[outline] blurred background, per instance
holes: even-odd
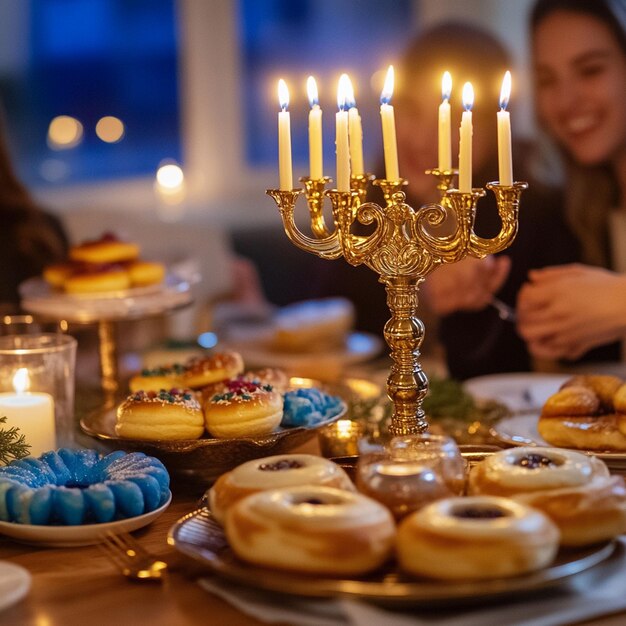
[[[285,238],[273,200],[264,195],[265,188],[277,186],[277,81],[280,76],[289,84],[295,178],[308,172],[306,77],[312,73],[317,79],[324,116],[325,172],[334,172],[334,119],[337,78],[343,72],[350,73],[363,122],[366,170],[374,171],[382,147],[378,103],[386,65],[397,61],[407,43],[422,30],[445,20],[470,21],[492,31],[507,44],[517,61],[514,71],[514,133],[518,136],[533,136],[530,89],[526,74],[526,19],[531,0],[397,0],[383,3],[378,0],[21,0],[0,1],[0,100],[6,115],[11,152],[20,176],[43,206],[61,216],[72,239],[79,240],[119,226],[149,223],[157,243],[155,252],[177,245],[206,258],[203,232],[224,234],[225,245],[255,261],[269,299],[279,305],[308,295],[293,276],[309,255],[296,250]],[[202,261],[205,277],[211,260]],[[476,106],[498,107],[478,100]]]

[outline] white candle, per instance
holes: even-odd
[[[511,75],[509,71],[506,71],[502,84],[500,96],[500,105],[501,109],[497,113],[498,158],[499,164],[499,184],[506,186],[512,186],[513,182],[510,114],[506,109],[509,100],[511,89]]]
[[[473,130],[471,109],[473,105],[474,97],[474,93],[471,83],[467,82],[463,88],[463,103],[465,110],[462,115],[460,130],[459,161],[459,191],[469,194],[472,190],[472,138]]]
[[[291,147],[290,115],[287,109],[289,102],[289,94],[287,86],[284,80],[280,79],[278,85],[278,93],[281,110],[278,115],[279,145],[279,186],[280,190],[293,190]]]
[[[389,103],[393,94],[394,82],[394,73],[393,66],[389,66],[380,99],[381,103],[380,111],[381,115],[384,153],[386,175],[386,179],[392,181],[400,180],[398,164],[397,148],[394,113],[393,107]]]
[[[362,124],[360,115],[357,107],[352,84],[349,78],[347,78],[346,85],[348,89],[347,100],[349,119],[349,140],[351,171],[352,175],[360,175],[364,174],[363,157],[362,132]]]
[[[24,436],[27,443],[31,446],[29,452],[31,456],[38,456],[45,452],[56,448],[56,439],[54,415],[54,403],[51,395],[43,392],[28,392],[28,371],[24,368],[19,368],[13,379],[13,385],[16,391],[0,393],[0,415],[6,416],[7,420],[4,427],[17,427]]]
[[[318,91],[315,79],[309,75],[307,82],[307,89],[310,106],[308,131],[309,133],[309,156],[310,178],[316,180],[323,178],[323,154],[322,131],[322,111],[319,105],[318,95]]]
[[[336,115],[336,149],[337,191],[350,191],[349,128],[348,113],[346,109],[347,91],[346,81],[347,77],[344,73],[340,78],[338,86],[338,92],[337,99],[339,110]]]
[[[438,168],[443,171],[452,169],[451,146],[451,118],[450,99],[452,82],[450,73],[447,71],[443,73],[442,82],[442,102],[439,106],[438,119]]]

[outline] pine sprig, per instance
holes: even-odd
[[[23,434],[21,434],[18,427],[13,426],[7,429],[0,427],[0,464],[8,464],[10,461],[19,459],[28,456],[31,445],[27,443]],[[0,417],[0,424],[6,423],[7,417]]]

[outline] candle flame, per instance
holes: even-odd
[[[17,393],[22,393],[28,390],[30,386],[30,380],[29,373],[27,368],[19,368],[14,375],[12,381],[14,389]]]
[[[340,76],[338,84],[337,98],[337,102],[339,110],[343,111],[350,107],[348,107],[348,103],[349,91],[351,88],[349,77],[345,73]]]
[[[471,111],[474,103],[474,91],[471,82],[466,82],[463,87],[462,94],[463,105],[466,111]]]
[[[452,85],[452,80],[451,75],[449,71],[444,71],[442,78],[442,100],[450,100]]]
[[[307,80],[307,92],[310,105],[312,107],[319,104],[318,90],[316,82],[313,76],[309,76]]]
[[[289,103],[289,92],[286,83],[283,79],[280,79],[278,83],[278,95],[280,106],[283,111],[287,110]]]
[[[352,83],[349,77],[344,73],[345,78],[346,94],[346,104],[348,108],[356,107],[356,103],[354,91]]]
[[[507,70],[504,75],[500,95],[500,106],[502,110],[506,109],[509,101],[511,90],[511,73]]]
[[[390,65],[387,72],[382,92],[381,93],[380,100],[381,104],[389,104],[393,94],[394,86],[394,69],[392,65]]]

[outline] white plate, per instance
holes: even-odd
[[[318,352],[301,353],[281,352],[270,349],[262,342],[229,342],[229,346],[243,353],[247,366],[269,366],[283,368],[293,372],[300,372],[305,371],[309,376],[309,368],[313,366],[322,371],[327,367],[333,368],[339,365],[343,366],[358,363],[369,359],[375,356],[381,351],[383,342],[379,337],[368,333],[353,332],[348,335],[345,345],[334,350],[326,350]]]
[[[553,447],[542,438],[537,429],[538,419],[537,412],[514,415],[503,419],[496,423],[491,430],[493,436],[502,442],[518,446],[542,446]],[[614,452],[602,452],[586,451],[601,459],[612,469],[618,469],[623,471],[626,467],[626,453]]]
[[[30,525],[7,522],[0,522],[0,533],[24,543],[53,547],[76,547],[100,543],[106,533],[118,534],[124,532],[131,532],[147,525],[160,516],[171,503],[172,496],[171,491],[168,500],[159,508],[142,515],[106,523],[71,526],[58,526]]]
[[[169,272],[162,284],[90,294],[67,294],[55,290],[41,278],[37,277],[29,279],[20,285],[21,305],[27,311],[53,318],[62,318],[72,322],[91,322],[95,321],[138,318],[160,313],[189,304],[191,300],[191,284],[186,280]]]
[[[529,373],[512,373],[483,376],[469,379],[464,382],[464,387],[474,398],[482,400],[495,400],[505,405],[513,412],[525,412],[541,408],[549,396],[557,392],[560,387],[571,375],[557,374]]]
[[[19,601],[28,593],[31,583],[31,577],[28,571],[19,565],[6,561],[0,561],[0,611],[11,606]]]

